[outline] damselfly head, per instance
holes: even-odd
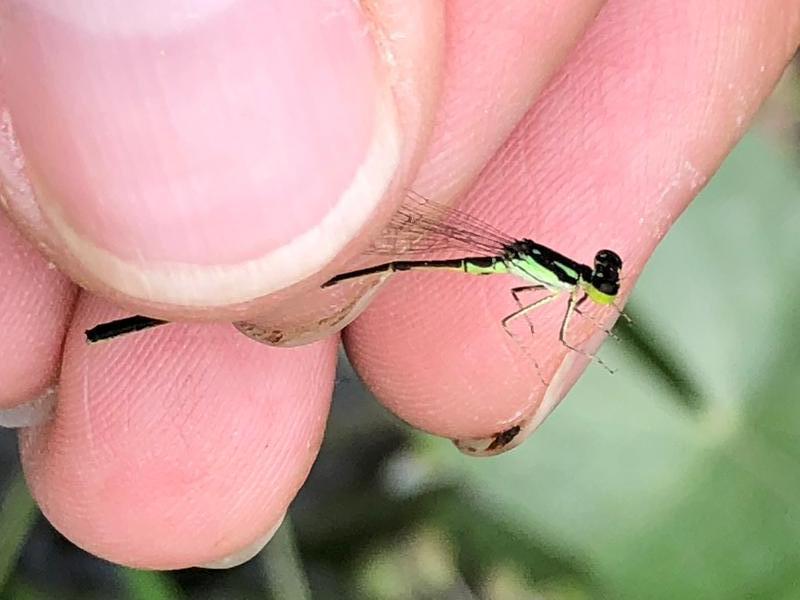
[[[620,285],[620,271],[622,267],[622,261],[618,254],[608,249],[604,249],[597,252],[594,263],[591,284],[599,294],[609,298],[609,302],[616,296],[619,291]]]

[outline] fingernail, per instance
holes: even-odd
[[[319,340],[341,330],[354,320],[368,305],[380,287],[380,283],[369,287],[365,293],[349,297],[348,302],[337,308],[334,313],[315,320],[307,318],[301,314],[286,314],[291,321],[284,321],[279,317],[271,315],[262,319],[255,319],[233,323],[236,328],[247,337],[264,344],[281,347],[291,347],[305,345]]]
[[[273,528],[266,534],[255,541],[246,547],[226,557],[200,565],[197,567],[209,569],[229,569],[240,565],[250,560],[258,554],[270,541],[280,527],[285,518],[285,513]]]
[[[521,445],[544,421],[552,412],[562,399],[559,390],[564,388],[553,386],[558,376],[558,372],[544,395],[541,402],[532,415],[486,438],[461,438],[453,441],[458,450],[467,455],[477,457],[484,457],[495,456],[509,451]]]
[[[247,301],[281,289],[312,275],[336,256],[360,229],[386,191],[399,162],[400,144],[396,111],[386,70],[359,4],[350,0],[301,2],[179,1],[165,11],[161,3],[91,2],[66,3],[53,0],[21,0],[4,32],[2,73],[7,102],[37,201],[50,226],[78,261],[109,286],[133,298],[191,306],[217,306]]]
[[[20,428],[34,426],[46,421],[51,417],[57,395],[55,387],[51,387],[34,400],[25,404],[0,410],[0,427],[11,428]]]
[[[462,453],[476,457],[483,457],[494,456],[505,452],[519,445],[532,431],[524,420],[518,424],[514,425],[485,438],[464,438],[452,440],[454,444]]]
[[[556,408],[572,388],[590,361],[585,355],[575,352],[569,352],[565,356],[546,389],[541,401],[532,414],[513,425],[485,438],[464,438],[452,440],[454,444],[462,453],[476,457],[486,457],[501,454],[519,446],[535,431]],[[594,353],[606,338],[604,332],[595,333],[583,346],[589,353]]]

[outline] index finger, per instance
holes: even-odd
[[[485,170],[478,184],[461,207],[519,237],[530,237],[586,264],[600,248],[614,248],[623,258],[626,277],[622,292],[625,297],[645,262],[672,223],[710,177],[779,76],[796,47],[800,28],[800,9],[781,1],[687,2],[679,14],[669,2],[641,3],[611,0],[562,73]],[[501,278],[475,279],[456,274],[404,274],[391,281],[381,295],[345,333],[347,351],[358,371],[384,404],[415,427],[462,441],[461,447],[479,453],[513,447],[533,430],[560,401],[586,366],[586,357],[570,353],[557,336],[565,308],[552,303],[535,313],[536,335],[525,343],[526,353],[503,330],[499,321],[517,308],[508,290],[514,284]],[[576,322],[571,334],[591,352],[606,335],[589,319]],[[539,362],[543,376],[538,377],[531,355]]]

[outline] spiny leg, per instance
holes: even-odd
[[[622,309],[614,303],[610,304],[614,310],[618,313],[620,317],[624,318],[629,324],[633,324],[633,320],[625,313],[624,313]]]
[[[508,323],[522,316],[524,316],[536,309],[556,299],[560,294],[560,292],[556,292],[544,297],[531,304],[522,307],[518,310],[505,317],[502,321],[503,327],[507,329]]]
[[[559,297],[560,292],[557,292],[540,299],[530,305],[522,306],[517,297],[512,290],[512,294],[521,306],[518,310],[505,317],[501,323],[507,335],[509,335],[529,357],[532,361],[543,384],[547,387],[548,383],[544,378],[541,371],[541,367],[535,357],[531,356],[510,328],[509,323],[513,320],[521,316],[525,316],[527,321],[527,314]],[[535,288],[540,286],[526,286],[522,288],[515,288],[514,291],[518,291],[530,288]],[[531,327],[531,331],[533,331],[532,323],[528,322]]]
[[[575,312],[588,320],[617,342],[621,341],[619,337],[609,329],[601,325],[599,321],[590,315],[580,310],[580,306],[588,299],[588,295],[584,292],[582,297],[577,302],[574,307]]]
[[[511,289],[511,294],[515,301],[519,309],[523,309],[524,305],[518,295],[523,292],[541,290],[546,288],[546,286],[539,284],[535,285],[516,287]],[[532,335],[535,333],[533,324],[530,320],[526,314],[526,320],[528,324]]]
[[[567,309],[560,329],[559,338],[563,345],[571,350],[582,354],[605,368],[609,373],[614,374],[615,371],[610,368],[604,361],[595,355],[573,346],[566,341],[566,333],[573,313],[576,312],[576,307],[579,302],[577,299],[577,292],[572,292],[569,297]]]

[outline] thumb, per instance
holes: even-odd
[[[222,318],[230,308],[301,282],[334,258],[364,224],[390,187],[407,176],[416,146],[403,141],[423,139],[427,121],[424,110],[402,110],[393,86],[396,76],[374,17],[349,0],[259,2],[219,0],[173,2],[168,12],[158,3],[91,2],[61,3],[50,0],[24,0],[2,10],[3,98],[13,125],[16,173],[26,184],[9,191],[10,210],[51,253],[62,268],[89,287],[141,311],[156,308],[167,317],[202,313]],[[408,10],[409,18],[424,23],[437,18],[433,7]],[[432,88],[422,74],[410,84],[423,89],[422,98],[433,99]],[[406,26],[416,45],[429,28]]]

